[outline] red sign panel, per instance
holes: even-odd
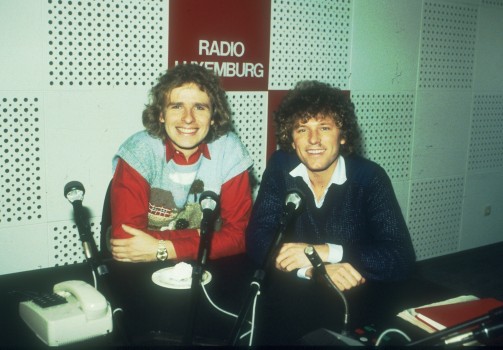
[[[216,1],[194,0],[169,0],[169,22],[168,67],[183,63],[196,63],[214,71],[221,79],[224,89],[231,91],[267,91],[268,85],[269,44],[270,36],[270,0],[220,0]]]

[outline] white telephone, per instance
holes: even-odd
[[[21,302],[19,306],[20,316],[29,327],[44,343],[50,346],[56,346],[68,344],[110,333],[113,328],[111,307],[102,294],[89,284],[78,280],[71,280],[56,284],[53,288],[54,294],[41,296],[29,301]]]

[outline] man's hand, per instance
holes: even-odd
[[[331,264],[325,265],[326,270],[328,275],[338,288],[340,291],[348,290],[355,287],[365,283],[365,278],[361,276],[361,274],[348,263],[339,263],[335,264]],[[312,277],[312,268],[305,274]]]
[[[276,268],[282,271],[289,272],[296,269],[312,265],[304,253],[304,249],[309,245],[306,243],[286,243],[282,245],[276,258],[275,264]],[[322,261],[326,261],[328,257],[328,245],[324,244],[320,245],[314,245],[314,247],[318,253]]]
[[[127,262],[140,262],[155,261],[158,245],[158,240],[146,233],[138,229],[123,224],[122,227],[126,233],[128,233],[133,237],[124,239],[111,239],[111,246],[113,258],[118,261]]]

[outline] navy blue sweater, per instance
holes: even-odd
[[[278,229],[287,191],[297,187],[304,195],[304,204],[299,214],[285,235],[283,242],[301,242],[313,244],[335,243],[343,246],[343,262],[349,262],[368,280],[399,280],[407,277],[415,261],[415,255],[410,236],[389,178],[384,169],[377,164],[358,156],[345,156],[347,182],[342,185],[330,185],[322,208],[316,208],[313,194],[305,183],[300,177],[294,178],[288,174],[300,163],[297,155],[277,150],[271,157],[265,170],[246,233],[246,244],[247,254],[258,264],[262,264],[274,237]]]

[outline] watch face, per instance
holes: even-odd
[[[163,261],[167,259],[168,253],[167,255],[167,251],[165,248],[164,250],[160,250],[158,251],[156,256],[158,260]]]

